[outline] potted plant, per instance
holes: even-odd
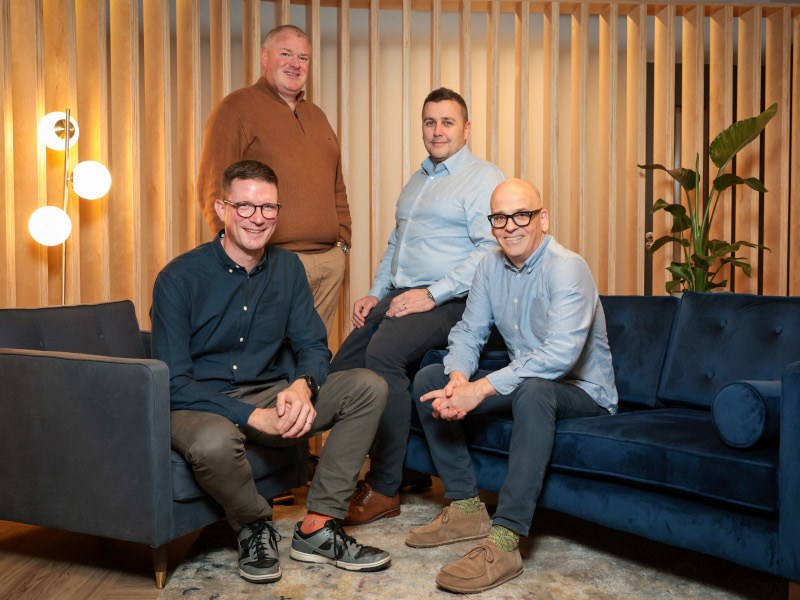
[[[699,155],[696,156],[695,170],[681,168],[669,169],[660,164],[637,165],[642,169],[666,171],[685,191],[686,203],[669,204],[660,198],[652,206],[652,214],[664,210],[672,216],[672,225],[670,233],[654,240],[647,250],[651,254],[670,242],[675,242],[681,246],[683,261],[673,261],[667,269],[672,274],[672,280],[666,283],[667,294],[686,290],[707,291],[726,286],[727,280],[715,282],[715,278],[724,265],[731,264],[733,268],[740,268],[747,276],[751,276],[751,266],[747,259],[734,256],[741,246],[769,249],[759,244],[746,241],[728,242],[724,240],[709,239],[709,234],[721,193],[729,188],[743,184],[761,193],[768,191],[757,177],[743,178],[723,171],[738,152],[758,137],[777,111],[778,105],[774,104],[757,116],[736,122],[720,133],[711,143],[708,150],[709,157],[718,170],[710,188],[708,198],[703,198],[700,186]]]

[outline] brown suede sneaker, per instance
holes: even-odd
[[[477,513],[466,514],[454,505],[447,506],[437,515],[431,523],[410,529],[405,542],[408,546],[422,548],[432,547],[449,544],[461,541],[479,539],[487,536],[491,528],[491,521],[484,504],[481,503],[480,509]]]
[[[484,539],[479,544],[460,559],[443,567],[436,578],[437,585],[445,590],[462,593],[476,593],[496,587],[507,581],[516,577],[522,573],[522,563],[518,548],[511,552],[500,551],[490,539]]]
[[[350,501],[347,515],[341,521],[342,525],[353,526],[369,523],[381,518],[400,515],[400,498],[399,493],[390,497],[376,491],[365,481],[360,481],[356,488]]]

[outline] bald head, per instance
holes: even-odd
[[[549,216],[543,205],[539,190],[527,181],[519,179],[509,179],[496,187],[491,197],[491,214],[501,218],[492,219],[493,225],[492,232],[510,262],[519,269],[542,243],[549,227]],[[497,227],[493,226],[500,223],[504,225]]]

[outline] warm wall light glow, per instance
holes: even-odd
[[[64,151],[64,138],[65,134],[64,127],[67,115],[63,112],[54,112],[46,114],[39,122],[38,129],[39,139],[49,148],[59,151]],[[79,128],[77,122],[74,118],[70,117],[70,122],[74,130],[69,141],[69,146],[72,147],[78,139],[79,135]]]
[[[77,164],[74,169],[72,175],[72,186],[75,193],[82,198],[89,200],[94,200],[100,198],[109,192],[111,184],[111,175],[108,169],[103,164],[96,161],[84,161]]]
[[[34,239],[40,244],[48,246],[53,246],[58,245],[64,242],[70,234],[72,226],[68,215],[62,209],[52,206],[45,206],[36,210],[30,217],[28,225],[29,231]]]

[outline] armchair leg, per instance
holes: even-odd
[[[166,581],[168,558],[168,544],[164,544],[160,546],[152,549],[153,560],[155,579],[156,585],[158,589],[163,589]]]

